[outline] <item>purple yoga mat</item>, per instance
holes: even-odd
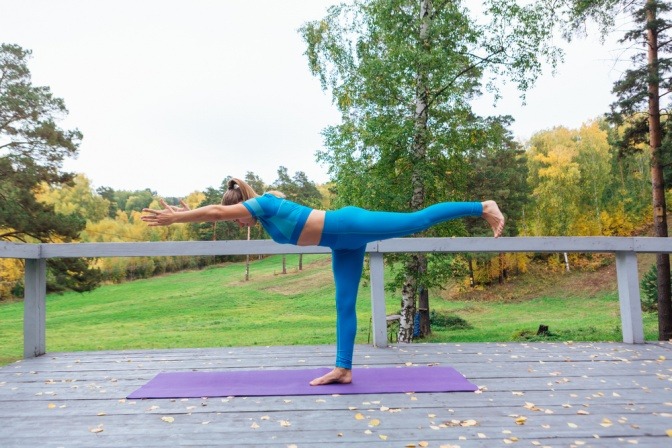
[[[284,370],[265,370],[213,372],[177,372],[161,373],[126,398],[132,399],[151,398],[189,398],[239,396],[281,396],[304,395],[392,393],[423,392],[441,392],[476,391],[478,388],[452,367],[408,367],[360,368],[353,370],[353,382],[349,384],[335,384],[319,386],[309,386],[309,381],[330,371],[332,369]]]

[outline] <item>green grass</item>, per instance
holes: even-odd
[[[47,296],[47,352],[101,350],[241,346],[333,344],[335,339],[334,291],[329,257],[324,255],[304,255],[304,270],[297,271],[298,256],[287,256],[288,275],[281,274],[281,258],[277,256],[253,262],[251,266],[251,281],[244,282],[244,264],[231,264],[102,287],[86,294],[69,293]],[[458,316],[467,321],[471,328],[451,330],[437,327],[425,342],[500,342],[528,339],[520,336],[535,332],[540,324],[549,325],[551,336],[545,339],[581,341],[620,340],[620,316],[617,295],[613,290],[599,293],[590,298],[568,295],[565,290],[559,297],[542,297],[518,301],[447,300],[434,296],[431,302],[432,309],[441,314]],[[23,306],[21,302],[0,303],[0,365],[22,358],[22,330]],[[358,303],[359,325],[357,343],[365,343],[368,337],[370,314],[370,292],[367,286],[362,286]],[[655,315],[645,314],[645,331],[648,341],[657,338],[657,319]],[[397,312],[400,301],[398,294],[388,293],[387,313]]]

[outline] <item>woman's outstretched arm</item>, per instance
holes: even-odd
[[[191,210],[185,209],[179,209],[170,206],[161,198],[162,210],[151,209],[147,208],[143,209],[143,213],[147,213],[140,218],[150,226],[165,226],[177,223],[206,222],[223,221],[231,221],[239,219],[251,218],[251,214],[243,204],[227,205],[209,205]]]

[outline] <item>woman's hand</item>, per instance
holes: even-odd
[[[150,226],[165,226],[175,223],[177,213],[188,211],[191,210],[184,201],[180,200],[182,207],[171,206],[166,203],[164,199],[160,199],[159,201],[164,210],[159,210],[144,208],[141,212],[149,214],[145,215],[141,215],[141,220],[145,222]]]
[[[176,212],[182,212],[191,210],[189,206],[182,200],[180,200],[180,205],[181,203],[182,207],[173,206],[169,206],[170,208],[171,209]],[[162,200],[161,200],[162,202],[164,201]]]

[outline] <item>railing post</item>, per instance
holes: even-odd
[[[387,328],[384,284],[384,269],[383,254],[379,252],[370,252],[370,281],[372,316],[372,322],[373,344],[376,347],[387,347]]]
[[[42,355],[46,353],[46,335],[45,331],[46,325],[46,259],[25,259],[24,294],[24,358],[31,358]]]
[[[638,274],[637,265],[637,254],[634,252],[616,252],[616,260],[618,289],[621,317],[621,322],[623,338],[623,342],[628,343],[645,343],[644,337]]]

